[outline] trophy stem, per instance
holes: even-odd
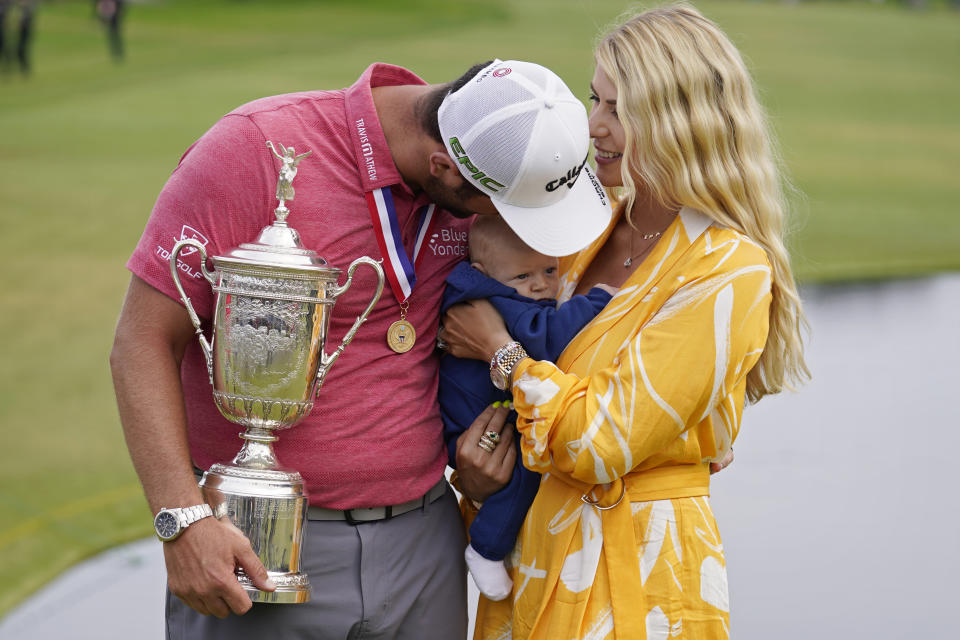
[[[270,430],[251,426],[243,433],[238,436],[245,440],[244,445],[233,460],[233,464],[239,467],[250,469],[267,470],[278,469],[279,465],[273,448],[272,443],[278,439]]]

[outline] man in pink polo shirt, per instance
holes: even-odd
[[[474,66],[455,83],[429,86],[405,68],[372,64],[351,88],[297,93],[258,99],[226,115],[188,149],[160,194],[139,243],[127,265],[133,275],[119,322],[111,361],[120,414],[129,449],[152,512],[181,507],[197,518],[164,546],[168,575],[167,620],[168,638],[304,637],[463,638],[467,619],[463,562],[464,534],[454,495],[444,479],[445,455],[437,399],[438,356],[434,348],[445,276],[466,254],[466,234],[472,215],[502,215],[526,242],[556,256],[574,252],[597,237],[609,219],[609,206],[588,168],[583,171],[589,138],[584,108],[552,72],[531,63],[497,61]],[[273,587],[245,537],[226,521],[204,516],[196,472],[236,455],[238,426],[223,418],[214,404],[202,353],[169,273],[170,248],[181,238],[196,238],[214,256],[251,240],[272,221],[280,160],[266,148],[266,140],[312,154],[299,163],[289,223],[331,266],[344,267],[361,254],[391,262],[384,249],[391,242],[417,257],[414,286],[397,286],[398,273],[326,380],[313,413],[275,443],[279,460],[303,474],[311,502],[302,563],[314,589],[308,605],[252,604],[233,574],[241,567],[261,590]],[[480,432],[502,429],[506,410],[489,411],[479,418],[458,461],[465,494],[481,501],[505,483],[513,471],[513,446],[502,446],[493,455],[476,446]],[[333,311],[327,344],[336,345],[366,305],[375,283],[368,270],[360,269]],[[180,255],[181,281],[199,316],[209,324],[215,297],[200,272],[199,253]],[[412,349],[397,353],[385,339],[388,327],[403,317],[417,332]],[[378,224],[378,208],[389,200],[396,227]],[[432,212],[430,232],[416,239],[426,211]]]

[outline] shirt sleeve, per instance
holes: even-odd
[[[180,300],[170,273],[171,251],[176,241],[192,237],[202,243],[208,256],[218,255],[254,238],[262,228],[272,222],[276,173],[273,158],[260,131],[247,116],[229,115],[222,119],[189,148],[160,193],[138,244],[127,264],[134,274],[175,300]],[[189,247],[180,253],[177,267],[181,283],[199,315],[209,319],[213,306],[213,292],[200,272],[200,253]]]
[[[617,353],[610,352],[609,364],[586,377],[564,373],[552,363],[527,359],[518,364],[512,388],[525,465],[540,472],[556,470],[590,484],[609,483],[668,446],[689,429],[703,420],[738,387],[759,357],[767,338],[770,297],[770,267],[765,263],[706,275],[677,290],[666,302]]]
[[[523,302],[503,296],[491,296],[489,300],[504,318],[508,331],[513,338],[522,344],[532,358],[546,360],[556,360],[571,340],[601,311],[612,297],[601,289],[593,288],[585,295],[577,295],[558,307],[527,301]]]
[[[509,394],[494,387],[490,380],[488,364],[484,362],[457,358],[449,354],[444,354],[440,359],[438,394],[441,418],[443,423],[444,441],[447,449],[449,466],[456,469],[456,450],[458,437],[468,429],[477,416],[493,402],[509,399]]]

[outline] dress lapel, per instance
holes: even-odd
[[[628,341],[656,312],[669,297],[684,282],[668,280],[680,278],[682,274],[675,273],[676,265],[713,222],[707,215],[685,206],[664,233],[661,239],[599,315],[571,341],[556,363],[562,370],[582,374],[593,370],[592,355],[600,352],[602,344],[610,340]],[[564,277],[564,291],[574,291],[585,270],[605,243],[622,211],[595,243],[578,254]],[[613,345],[615,352],[619,352],[623,344]]]

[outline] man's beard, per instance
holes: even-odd
[[[472,198],[485,197],[466,181],[455,189],[451,189],[435,176],[430,175],[423,187],[425,193],[435,205],[447,211],[456,218],[464,219],[474,216],[478,212],[470,211],[464,208],[463,203]]]

